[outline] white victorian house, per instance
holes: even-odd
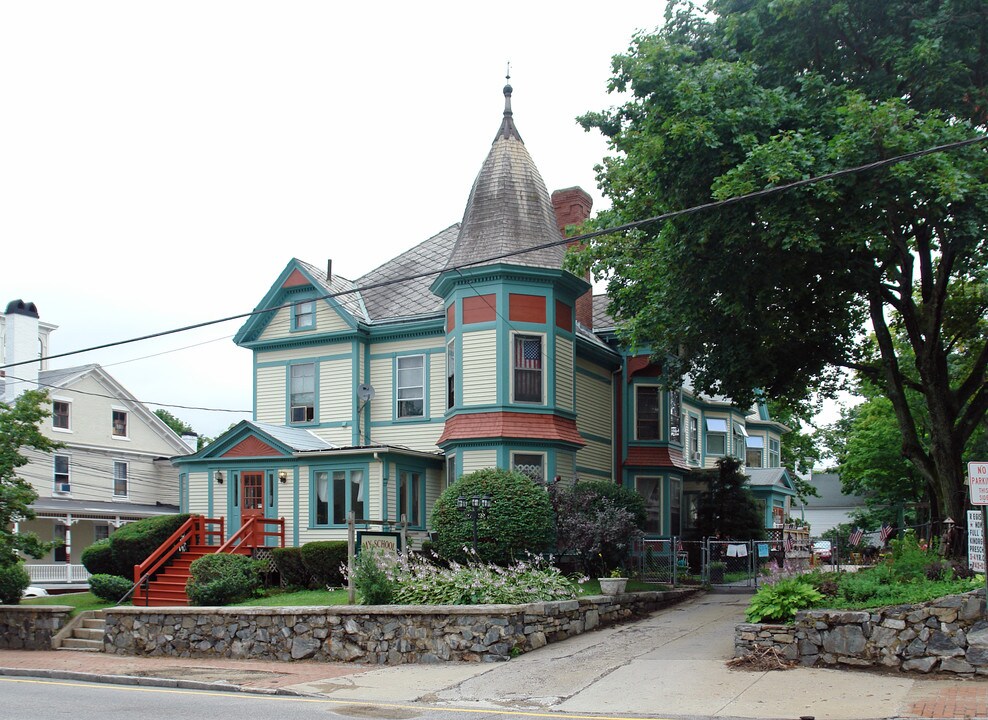
[[[178,472],[168,458],[192,452],[190,446],[96,363],[63,369],[47,369],[49,335],[57,326],[40,322],[36,305],[18,300],[10,303],[0,319],[4,364],[37,361],[9,368],[1,379],[3,403],[11,404],[21,392],[33,388],[47,389],[51,398],[51,416],[42,423],[41,432],[64,445],[51,454],[25,450],[30,461],[18,474],[30,483],[39,496],[32,506],[37,518],[17,524],[17,531],[35,533],[44,541],[58,540],[64,543],[42,559],[28,558],[26,566],[33,584],[50,588],[84,586],[88,575],[80,562],[82,551],[94,542],[107,537],[123,524],[147,517],[178,513]]]

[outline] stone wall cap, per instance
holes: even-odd
[[[69,612],[75,610],[75,606],[63,605],[4,605],[0,604],[0,609],[4,612],[43,613],[51,614]]]

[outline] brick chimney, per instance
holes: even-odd
[[[39,332],[39,315],[35,303],[26,303],[22,300],[16,300],[9,303],[6,309],[3,358],[5,364],[36,360],[40,357]],[[8,370],[2,400],[6,403],[12,403],[23,391],[38,388],[39,362],[28,362],[23,365],[19,365]]]
[[[579,186],[553,191],[551,198],[558,226],[565,238],[567,226],[581,226],[590,215],[592,207],[592,197]],[[593,326],[593,303],[592,289],[577,299],[576,306],[576,321],[591,330]],[[581,243],[573,242],[567,247],[579,247]],[[585,279],[590,282],[590,272],[586,273]]]

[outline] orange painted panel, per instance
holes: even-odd
[[[268,456],[281,456],[282,453],[255,437],[252,436],[245,439],[224,453],[223,457],[245,457]]]
[[[546,323],[546,298],[542,296],[511,293],[509,297],[509,319],[512,321],[536,323]]]
[[[291,287],[306,286],[311,284],[299,270],[295,269],[286,280],[283,284],[283,287]]]
[[[455,329],[455,302],[447,308],[446,316],[447,328],[447,332],[451,331]]]
[[[568,305],[558,300],[555,303],[555,320],[556,326],[568,332],[572,332],[572,308]]]
[[[496,318],[496,294],[486,294],[477,296],[468,296],[463,298],[463,325],[469,324],[492,321]]]

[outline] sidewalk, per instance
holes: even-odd
[[[548,646],[505,663],[384,666],[303,662],[287,663],[202,659],[144,658],[66,651],[0,651],[0,675],[21,675],[203,688],[316,695],[352,702],[427,703],[438,706],[539,712],[552,711],[580,714],[690,716],[734,718],[795,718],[812,715],[818,720],[864,720],[872,718],[988,718],[988,679],[929,678],[900,674],[805,668],[772,672],[737,670],[724,665],[733,655],[733,627],[742,617],[748,598],[740,595],[703,594],[637,622],[596,631]]]

